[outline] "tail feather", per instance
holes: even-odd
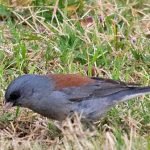
[[[136,97],[146,94],[150,93],[150,86],[146,87],[129,87],[128,89],[114,93],[115,94],[110,95],[109,100],[114,103],[116,103],[120,101],[125,101],[133,98]]]

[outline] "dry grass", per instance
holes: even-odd
[[[16,1],[10,4],[11,16],[2,17],[0,25],[0,81],[0,103],[0,149],[4,150],[11,149],[73,149],[77,150],[90,149],[116,150],[125,149],[129,150],[134,149],[150,149],[150,96],[144,96],[133,100],[123,104],[119,104],[114,108],[103,118],[101,118],[99,123],[92,125],[82,124],[80,121],[80,116],[75,116],[73,123],[69,118],[62,123],[55,122],[34,113],[26,109],[13,109],[8,112],[3,112],[2,104],[5,90],[10,81],[21,74],[28,73],[37,73],[41,74],[52,73],[78,73],[111,78],[118,79],[129,82],[139,83],[145,85],[149,85],[150,73],[150,44],[149,40],[150,22],[149,2],[143,0],[130,2],[112,1],[104,0],[106,1],[86,2],[81,0],[77,0],[77,4],[73,4],[68,0],[62,8],[58,1],[54,1],[50,6],[48,1],[41,5],[39,3],[43,1],[41,0],[31,4],[31,1]]]
[[[77,115],[75,115],[73,124],[71,119],[67,118],[64,122],[60,123],[57,122],[53,123],[44,118],[40,118],[40,116],[31,116],[28,113],[28,118],[21,115],[18,119],[14,121],[10,121],[8,126],[3,128],[0,134],[1,140],[1,149],[82,149],[92,150],[97,149],[113,150],[120,149],[130,149],[135,148],[142,149],[147,149],[147,142],[144,137],[142,138],[137,132],[138,129],[134,125],[134,119],[130,123],[130,128],[129,135],[122,133],[119,140],[121,140],[122,144],[117,141],[118,140],[115,135],[116,129],[111,127],[106,124],[104,126],[103,132],[99,132],[95,125],[91,125],[90,128],[85,126],[87,124],[81,124],[80,119]],[[27,115],[27,114],[23,114],[23,115]]]

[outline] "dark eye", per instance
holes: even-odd
[[[20,96],[20,92],[18,91],[16,91],[10,94],[10,100],[17,100]]]

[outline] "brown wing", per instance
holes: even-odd
[[[94,83],[95,81],[92,79],[86,76],[82,76],[78,74],[66,74],[68,75],[64,74],[49,74],[48,77],[53,78],[55,82],[55,88],[56,90],[60,90],[68,87],[77,87],[85,85]]]
[[[67,75],[61,74],[52,74],[48,76],[52,78],[53,78],[55,82],[55,90],[58,90],[64,92],[67,96],[68,94],[68,99],[71,101],[78,101],[90,99],[92,97],[102,97],[110,95],[120,91],[122,91],[134,87],[132,86],[128,87],[128,86],[126,83],[109,79],[98,78],[92,77],[93,78],[86,77],[80,76],[82,75],[72,74]]]

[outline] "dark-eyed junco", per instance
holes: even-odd
[[[65,119],[66,117],[71,115],[75,112],[82,114],[82,117],[88,120],[96,121],[103,115],[113,106],[119,102],[127,100],[150,92],[150,86],[146,87],[140,87],[132,85],[128,85],[123,82],[111,80],[112,79],[106,79],[91,77],[82,76],[75,74],[61,74],[39,75],[35,75],[27,74],[29,75],[24,75],[17,78],[9,85],[6,91],[5,96],[5,107],[12,106],[19,106],[28,108],[42,115],[52,119],[61,121]]]

